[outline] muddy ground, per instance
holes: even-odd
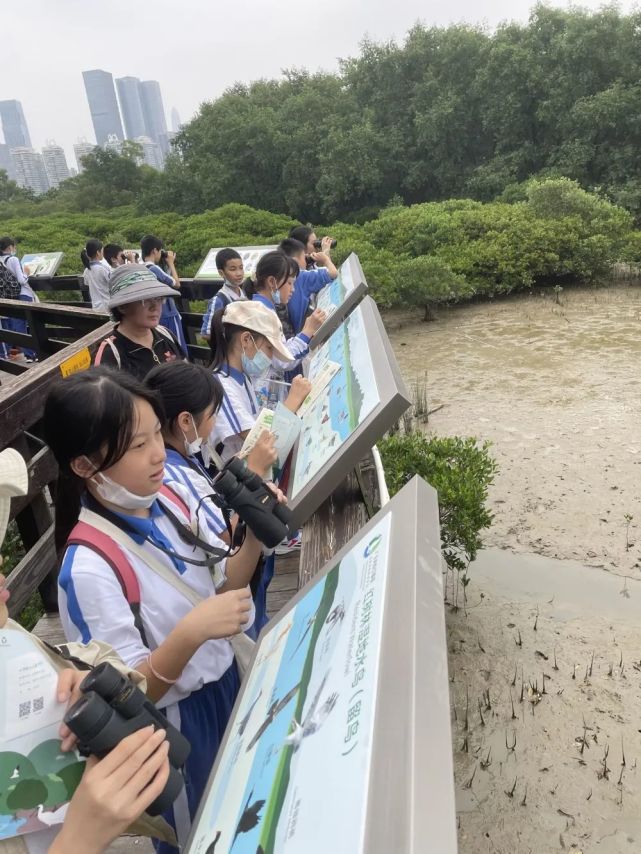
[[[641,380],[637,367],[641,344],[641,287],[619,287],[565,291],[558,306],[551,294],[462,307],[443,313],[437,323],[425,324],[397,315],[386,318],[394,346],[408,383],[426,374],[430,408],[446,404],[430,418],[429,429],[440,434],[467,434],[490,440],[501,469],[489,497],[496,521],[485,537],[487,549],[472,569],[467,608],[447,611],[460,852],[464,854],[570,851],[615,854],[641,851],[641,631],[641,562],[637,540],[640,522],[641,438],[639,419]]]

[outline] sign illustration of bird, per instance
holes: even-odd
[[[245,807],[238,824],[230,849],[232,849],[238,837],[242,833],[246,833],[251,830],[259,824],[261,818],[259,814],[265,804],[265,800],[257,800],[250,804],[253,794],[253,788],[248,797]]]
[[[253,702],[250,707],[248,711],[238,724],[238,731],[237,735],[242,737],[248,724],[252,713],[258,701],[262,695],[262,689],[261,689]]]
[[[319,702],[329,674],[326,673],[301,724],[294,717],[292,721],[293,731],[285,738],[285,745],[293,747],[295,753],[298,750],[304,738],[311,736],[321,728],[335,707],[339,696],[336,692],[329,695],[319,708]]]
[[[264,734],[280,712],[285,708],[298,692],[301,683],[298,683],[283,697],[279,700],[275,700],[271,705],[263,722],[249,743],[246,749],[247,752],[251,750]]]

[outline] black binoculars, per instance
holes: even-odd
[[[242,521],[248,526],[260,542],[272,549],[290,535],[289,525],[292,513],[287,506],[279,503],[277,498],[260,477],[248,469],[244,460],[233,457],[214,479],[213,486],[216,493],[215,501],[221,508],[234,510]]]
[[[319,251],[322,249],[322,242],[319,238],[318,240],[314,241],[313,245],[316,250]],[[337,240],[336,239],[332,239],[330,246],[331,250],[332,249],[336,248],[337,244]]]
[[[169,748],[168,758],[170,766],[169,776],[163,791],[146,810],[149,815],[156,816],[168,810],[179,795],[184,783],[181,770],[192,748],[187,740],[134,684],[108,663],[102,663],[90,672],[81,684],[80,689],[84,696],[69,709],[64,718],[65,723],[78,739],[78,748],[81,754],[103,757],[116,747],[125,737],[149,725],[165,730]]]

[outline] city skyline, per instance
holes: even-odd
[[[303,21],[284,0],[261,3],[256,0],[242,0],[221,13],[219,7],[208,0],[185,0],[177,15],[174,0],[155,0],[152,17],[147,6],[122,0],[111,0],[108,10],[98,4],[80,4],[79,0],[22,0],[18,14],[21,32],[29,33],[28,51],[20,38],[4,39],[1,98],[21,100],[35,149],[41,148],[50,137],[64,147],[69,162],[73,162],[73,145],[78,138],[94,139],[91,118],[85,99],[81,69],[106,68],[117,78],[130,75],[143,80],[153,79],[159,81],[168,111],[176,109],[185,124],[191,120],[203,102],[214,100],[235,83],[282,77],[283,69],[336,72],[342,59],[358,56],[363,39],[384,43],[391,39],[403,40],[408,30],[419,20],[428,26],[468,23],[493,28],[506,19],[526,22],[534,0],[486,0],[481,9],[469,0],[427,5],[421,0],[406,0],[396,5],[378,0],[326,0],[318,14]],[[594,11],[601,6],[600,0],[585,0],[583,6]],[[633,9],[632,0],[624,0],[619,6],[624,13]],[[554,0],[553,6],[568,7],[568,2]],[[50,68],[55,44],[54,73]],[[139,38],[141,49],[132,49]]]

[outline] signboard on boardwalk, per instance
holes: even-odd
[[[51,253],[43,253],[27,254],[20,260],[24,271],[27,276],[42,277],[53,277],[56,273],[64,257],[64,253],[60,252],[55,252]]]
[[[411,403],[376,306],[371,298],[367,296],[321,347],[314,351],[307,372],[312,381],[331,361],[341,367],[301,417],[301,432],[295,448],[287,489],[289,505],[294,515],[294,524],[303,524],[345,477],[346,473],[364,457],[372,446],[401,416]]]
[[[186,849],[191,854],[344,854],[435,851],[451,854],[456,851],[456,840],[445,633],[437,499],[433,489],[416,477],[347,544],[261,633]]]
[[[341,266],[337,277],[317,294],[316,307],[324,310],[327,315],[327,319],[313,337],[309,346],[313,350],[324,344],[342,322],[359,303],[368,292],[368,287],[357,255],[353,252]]]
[[[251,276],[255,270],[258,262],[263,255],[278,248],[276,244],[266,246],[255,246],[233,247],[241,256],[243,263],[245,276]],[[210,249],[206,257],[194,278],[196,280],[212,280],[223,281],[217,269],[216,260],[216,256],[222,247]]]

